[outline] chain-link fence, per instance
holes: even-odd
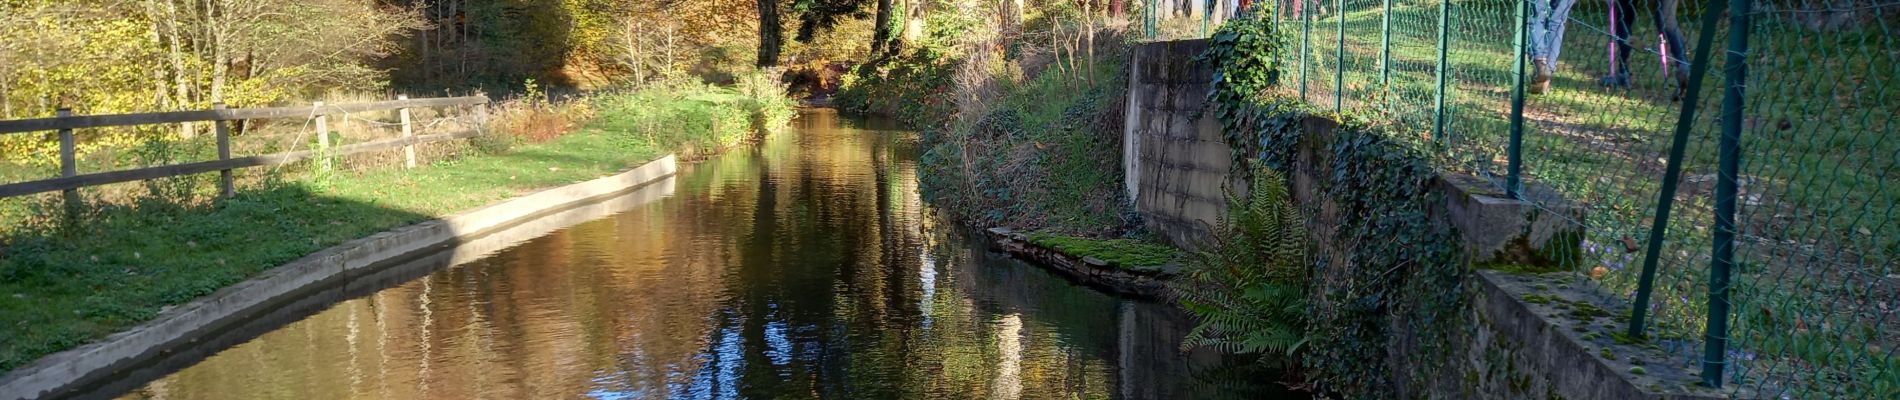
[[[1571,272],[1611,292],[1606,301],[1623,304],[1625,329],[1703,369],[1702,379],[1754,396],[1784,398],[1900,398],[1900,264],[1900,220],[1894,219],[1900,199],[1900,125],[1900,1],[1873,0],[1252,0],[1252,17],[1271,19],[1287,45],[1284,90],[1320,108],[1370,116],[1436,150],[1444,167],[1486,177],[1508,192],[1547,207],[1558,201],[1519,193],[1523,187],[1552,187],[1565,204],[1580,206],[1586,237]],[[1168,19],[1196,21],[1191,2],[1158,0],[1148,3],[1147,33],[1154,38],[1204,37],[1213,28],[1166,30]],[[1201,21],[1220,21],[1223,0],[1202,5]]]

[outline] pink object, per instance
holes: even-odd
[[[1608,49],[1611,71],[1610,73],[1614,74],[1618,64],[1616,48],[1617,42],[1617,38],[1623,36],[1617,30],[1618,22],[1618,18],[1616,10],[1617,8],[1615,4],[1611,3],[1609,8],[1610,18],[1610,28],[1612,39],[1608,45]]]
[[[1659,33],[1659,55],[1663,76],[1669,76],[1671,68],[1669,56],[1668,42],[1663,34]]]

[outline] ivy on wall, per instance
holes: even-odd
[[[1351,115],[1322,113],[1290,96],[1274,96],[1287,46],[1269,20],[1245,19],[1228,23],[1210,39],[1210,48],[1198,60],[1214,64],[1216,87],[1209,97],[1236,156],[1236,165],[1260,165],[1294,176],[1306,173],[1315,183],[1308,204],[1302,204],[1312,222],[1332,227],[1315,231],[1311,269],[1308,334],[1311,342],[1302,362],[1314,387],[1353,398],[1424,397],[1423,389],[1455,370],[1456,339],[1468,328],[1468,305],[1474,288],[1468,261],[1460,258],[1455,233],[1433,222],[1429,209],[1442,200],[1432,189],[1438,173],[1424,150],[1383,128]],[[1330,119],[1338,125],[1330,137],[1309,136],[1305,122],[1314,118]],[[1312,154],[1306,161],[1298,159],[1303,146]]]

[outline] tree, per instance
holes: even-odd
[[[875,58],[881,56],[886,47],[891,45],[892,17],[893,0],[877,0],[870,57]]]
[[[759,12],[759,39],[756,65],[760,67],[772,67],[778,64],[783,44],[782,37],[782,30],[778,8],[777,0],[756,0],[757,7]]]
[[[302,99],[327,92],[380,90],[387,82],[387,72],[367,66],[367,60],[387,52],[393,39],[421,25],[410,10],[387,6],[375,0],[0,0],[0,114],[10,118],[48,116],[58,107],[71,107],[82,115],[210,108],[211,103],[221,101],[239,107]],[[56,143],[31,135],[0,136],[0,156],[15,161],[50,162]],[[81,140],[81,152],[144,140],[153,134],[132,129],[104,129]],[[190,136],[195,130],[186,127],[177,133]]]

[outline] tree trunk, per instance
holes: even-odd
[[[1082,21],[1084,28],[1085,40],[1083,46],[1086,54],[1087,68],[1086,74],[1088,83],[1092,86],[1095,81],[1095,65],[1094,46],[1095,26],[1093,20],[1093,12],[1092,5],[1093,1],[1089,0],[1084,0],[1083,6]]]
[[[11,82],[10,72],[0,71],[0,119],[12,119],[12,109],[10,99],[10,80]]]
[[[458,52],[458,74],[465,80],[470,79],[468,67],[469,60],[472,58],[470,52],[473,48],[468,32],[469,25],[467,16],[469,12],[467,4],[462,4],[459,8],[459,13],[453,16],[456,29],[458,43],[460,46]],[[466,0],[458,0],[458,2],[466,3]]]
[[[165,0],[164,21],[169,53],[169,60],[171,65],[175,91],[173,99],[173,105],[181,110],[187,107],[192,103],[190,95],[189,76],[183,57],[183,45],[180,33],[177,7],[169,0]],[[180,136],[188,139],[194,135],[190,122],[181,123]]]
[[[207,27],[206,31],[212,35],[208,40],[211,47],[213,66],[212,78],[209,101],[216,103],[224,101],[224,88],[229,70],[230,56],[227,48],[229,44],[228,34],[230,27],[227,3],[222,1],[208,3],[205,11]]]
[[[870,51],[870,58],[880,58],[891,38],[893,0],[878,0],[876,6],[874,29]]]
[[[630,68],[633,75],[635,84],[643,83],[645,80],[643,58],[641,54],[641,48],[639,39],[636,35],[636,31],[640,29],[640,24],[637,22],[629,21],[630,23],[623,24],[623,32],[622,37],[623,45],[627,50],[627,66]]]
[[[777,0],[756,0],[757,7],[760,14],[760,37],[756,65],[760,67],[771,67],[778,65],[782,44],[782,29],[780,25],[779,14],[777,7]]]
[[[907,43],[918,43],[923,33],[925,26],[925,13],[926,3],[918,0],[907,0],[907,5],[904,9],[908,15],[908,19],[903,32],[903,40]]]
[[[167,80],[165,68],[151,68],[152,72],[153,97],[154,104],[161,110],[171,110],[170,91]],[[151,22],[151,35],[154,44],[164,44],[164,35],[158,11],[153,1],[147,0],[144,5],[146,14]]]
[[[667,34],[665,44],[665,63],[661,71],[662,73],[669,74],[673,71],[677,61],[675,53],[678,26],[670,23],[667,26]]]
[[[418,30],[416,37],[419,49],[419,54],[413,66],[418,74],[418,81],[427,84],[432,84],[433,80],[429,70],[429,61],[431,54],[433,32],[441,27],[434,26]],[[436,23],[432,12],[433,4],[420,10],[422,18],[432,24]]]
[[[1005,9],[1001,11],[1002,26],[1000,35],[1003,39],[1002,43],[1005,49],[1014,48],[1013,44],[1022,37],[1022,27],[1024,16],[1024,7],[1023,0],[1005,0],[1002,4]],[[1014,58],[1017,54],[1006,50],[1005,57]]]

